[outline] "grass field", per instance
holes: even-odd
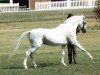
[[[67,48],[66,50],[66,54],[65,58],[66,58],[67,67],[63,66],[60,62],[61,57],[60,52],[60,47],[58,46],[55,47],[43,45],[34,55],[36,59],[38,66],[38,68],[34,68],[32,64],[32,62],[29,58],[28,63],[29,69],[27,70],[25,70],[22,63],[23,63],[23,59],[25,55],[25,51],[28,49],[29,45],[29,43],[27,39],[25,39],[20,48],[16,54],[13,58],[8,60],[8,57],[10,53],[11,53],[13,49],[14,43],[20,34],[25,31],[28,30],[35,28],[43,27],[44,28],[51,28],[55,27],[64,21],[64,19],[57,19],[55,20],[48,20],[29,22],[22,22],[18,21],[14,22],[7,22],[1,21],[4,22],[0,24],[0,75],[100,75],[100,28],[97,28],[97,24],[95,20],[93,19],[86,19],[88,27],[87,33],[85,34],[79,33],[78,38],[79,41],[83,47],[84,47],[93,55],[94,59],[92,60],[88,59],[88,58],[83,52],[78,49],[78,63],[77,65],[73,64],[68,64],[67,52]]]
[[[73,13],[75,15],[79,14],[78,15],[80,14],[81,16],[82,14],[86,16],[88,18],[95,18],[95,14],[93,13],[93,9],[81,9],[79,10],[62,10],[48,11],[34,11],[34,13],[32,12],[21,12],[7,13],[0,13],[0,23],[4,23],[19,22],[28,22],[39,21],[43,21],[43,20],[47,21],[50,20],[48,21],[53,20],[59,20],[66,19],[68,13]]]

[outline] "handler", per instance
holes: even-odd
[[[68,50],[68,54],[69,64],[72,64],[74,62],[76,65],[77,63],[77,51],[74,45],[69,42],[67,46]],[[78,28],[77,26],[76,34],[80,32],[79,26]],[[68,14],[67,19],[73,16],[73,14]]]

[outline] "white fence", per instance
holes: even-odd
[[[4,12],[17,11],[18,10],[19,4],[18,3],[14,4],[6,3],[0,3],[0,12]]]
[[[3,6],[5,7],[0,7],[0,12],[15,12],[22,11],[26,11],[28,9],[25,7],[13,6]]]
[[[52,1],[44,2],[35,2],[35,10],[53,10],[66,9],[80,9],[85,8],[83,9],[88,8],[94,8],[96,5],[96,0],[69,0],[65,1],[58,1],[50,2]]]
[[[9,6],[19,6],[19,3],[13,3],[15,4],[7,3],[0,3],[0,7]]]
[[[14,4],[6,3],[0,3],[0,12],[12,12],[25,11],[26,9],[26,7],[19,7],[19,3]]]
[[[9,12],[18,11],[19,7],[17,6],[2,6],[4,7],[0,7],[0,12]]]

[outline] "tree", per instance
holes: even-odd
[[[97,21],[99,21],[100,23],[100,0],[97,0],[96,2],[96,6],[94,10],[96,17]]]

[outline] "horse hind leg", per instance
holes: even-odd
[[[28,57],[32,55],[32,53],[36,51],[37,48],[30,48],[30,49],[26,51],[26,56],[25,56],[23,64],[25,69],[28,69],[27,65],[27,61]],[[33,58],[32,57],[32,59],[33,59]],[[36,64],[35,63],[35,65],[36,65]]]
[[[62,46],[61,52],[62,58],[61,59],[61,63],[65,66],[67,66],[64,60],[65,52],[65,46]]]
[[[32,54],[31,52],[30,57],[35,68],[37,67],[37,65],[34,58],[33,57],[33,52]]]
[[[30,54],[30,52],[28,51],[26,51],[26,56],[25,56],[23,64],[25,69],[28,69],[27,64],[27,60]]]

